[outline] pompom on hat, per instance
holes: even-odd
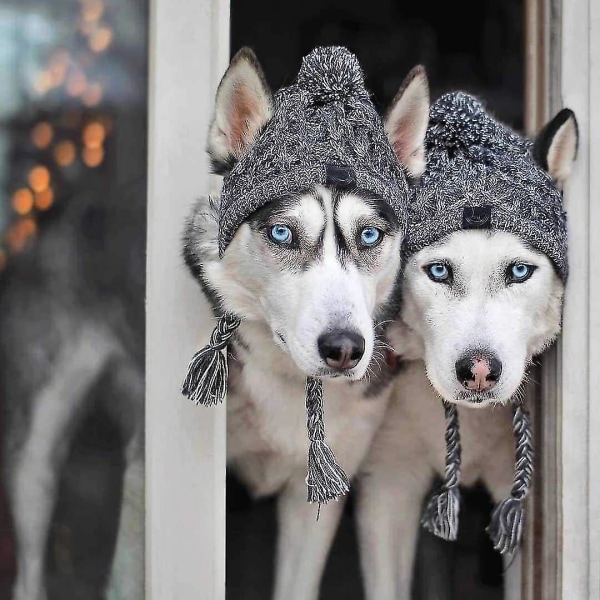
[[[562,204],[562,194],[546,171],[534,161],[532,142],[521,137],[509,128],[491,117],[477,99],[463,92],[443,94],[431,107],[429,127],[425,138],[427,168],[411,200],[408,231],[403,246],[404,259],[455,231],[470,228],[501,230],[513,233],[551,259],[560,277],[565,281],[568,275],[567,252],[567,226]]]
[[[387,202],[397,217],[402,231],[406,228],[408,183],[385,133],[384,127],[365,87],[363,73],[355,56],[343,47],[320,47],[304,58],[296,83],[279,91],[275,96],[272,116],[265,125],[248,151],[224,178],[218,215],[219,227],[218,237],[219,253],[222,257],[240,225],[258,209],[270,202],[277,202],[318,185],[367,190]],[[348,493],[349,480],[325,440],[322,379],[308,377],[306,384],[307,425],[309,441],[307,484],[309,502],[325,503]],[[226,312],[220,317],[209,344],[195,355],[189,365],[182,392],[196,403],[210,406],[224,401],[227,391],[228,367],[224,351],[241,322],[238,316]]]
[[[219,251],[222,256],[238,228],[252,213],[265,204],[308,189],[316,185],[335,185],[339,187],[363,189],[376,194],[389,203],[404,230],[406,226],[408,184],[386,135],[382,122],[364,85],[363,73],[356,57],[344,47],[318,47],[304,58],[296,83],[276,93],[273,115],[250,150],[234,167],[223,182],[219,215]]]

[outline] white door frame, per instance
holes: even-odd
[[[598,600],[600,593],[600,279],[595,269],[600,257],[600,2],[596,0],[560,0],[561,44],[553,50],[560,52],[560,61],[551,73],[559,98],[551,98],[554,107],[560,104],[575,110],[580,130],[579,152],[573,175],[565,189],[565,202],[569,220],[569,259],[571,270],[566,293],[562,339],[559,348],[558,398],[559,402],[560,484],[557,490],[560,510],[559,530],[561,542],[558,589],[563,600]]]
[[[229,47],[229,0],[152,0],[151,5],[150,30],[149,190],[148,216],[146,375],[146,485],[147,489],[146,544],[147,600],[220,600],[224,598],[225,582],[225,414],[223,406],[213,410],[195,406],[179,392],[189,358],[207,341],[212,325],[212,317],[198,286],[189,275],[181,257],[181,238],[184,222],[195,199],[210,191],[211,181],[205,149],[207,132],[217,84],[228,63]]]

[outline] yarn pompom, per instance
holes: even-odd
[[[345,102],[354,98],[369,98],[364,86],[364,76],[357,58],[347,49],[343,47],[318,47],[304,58],[297,80],[298,87],[307,92],[313,103],[322,104],[338,101]]]
[[[497,152],[519,154],[525,155],[529,152],[530,143],[519,136],[510,129],[489,116],[481,102],[474,97],[463,92],[454,92],[445,94],[430,108],[430,124],[426,137],[426,144],[428,148],[434,148],[448,151],[452,156],[459,152],[468,155],[474,162],[489,162]]]

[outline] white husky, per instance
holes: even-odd
[[[400,264],[401,235],[397,220],[385,203],[363,194],[318,187],[283,203],[269,203],[240,227],[223,258],[218,257],[216,217],[207,202],[201,202],[195,209],[186,234],[185,259],[210,298],[216,291],[243,320],[231,349],[229,387],[227,400],[228,462],[255,496],[278,495],[279,533],[274,597],[280,600],[308,600],[317,598],[322,571],[343,506],[342,500],[323,506],[317,523],[317,506],[306,503],[306,467],[308,443],[305,422],[305,381],[308,374],[324,377],[326,436],[348,476],[355,475],[383,418],[391,388],[381,338],[382,322],[390,318]],[[215,116],[208,147],[214,166],[223,172],[245,153],[272,114],[271,97],[260,68],[252,53],[243,49],[233,60],[217,92]],[[428,94],[421,70],[413,71],[394,104],[399,126],[389,135],[400,161],[417,176],[423,168],[423,141],[428,118]],[[294,253],[272,242],[289,234],[300,240]],[[361,231],[376,232],[378,242],[365,251]]]
[[[510,411],[505,404],[519,391],[532,357],[542,352],[556,337],[560,328],[563,284],[549,258],[528,246],[512,233],[464,229],[451,234],[409,258],[403,274],[401,319],[387,332],[398,354],[408,361],[398,377],[388,411],[361,472],[359,515],[361,557],[369,600],[409,600],[413,562],[423,500],[435,477],[443,475],[445,462],[444,413],[439,397],[459,405],[462,454],[461,482],[467,486],[481,480],[496,501],[508,497],[513,480],[514,452]],[[573,117],[559,126],[546,127],[536,146],[549,173],[559,187],[570,172],[577,144],[577,129]],[[507,274],[512,269],[523,270],[523,264],[531,268],[530,276],[517,285],[507,285]],[[453,286],[440,284],[440,268],[452,269]],[[469,354],[475,347],[487,357],[481,361]],[[466,360],[469,373],[464,374]]]

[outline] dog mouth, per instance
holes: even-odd
[[[492,403],[498,402],[497,396],[492,392],[470,391],[462,390],[455,393],[454,402],[458,404],[463,404],[480,407]]]

